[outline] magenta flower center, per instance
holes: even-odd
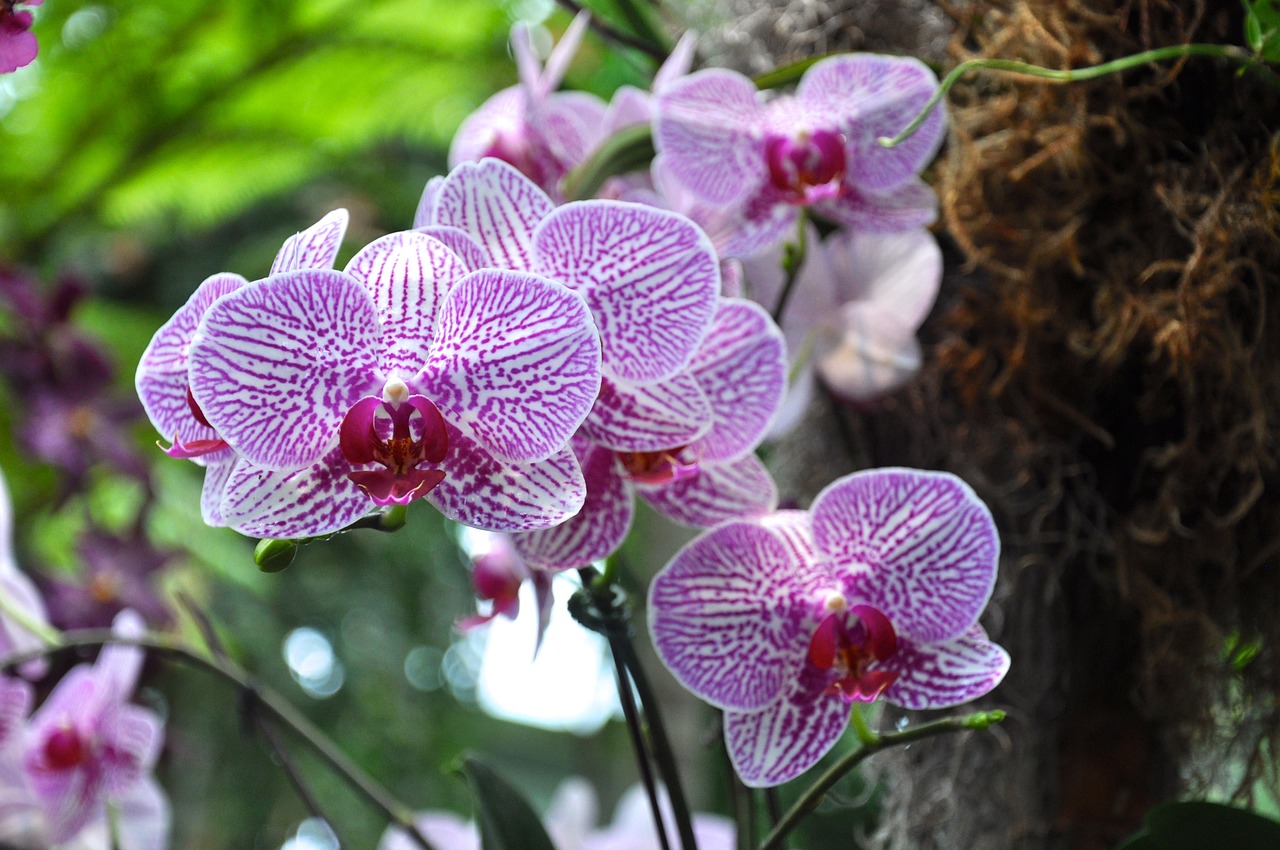
[[[638,483],[652,485],[662,485],[685,479],[697,474],[700,465],[696,453],[687,446],[680,446],[669,450],[648,452],[617,452],[617,456],[628,477]]]
[[[340,446],[346,459],[354,464],[378,463],[385,469],[348,472],[349,479],[367,493],[377,505],[404,505],[425,495],[446,477],[439,469],[419,469],[420,464],[437,464],[445,458],[449,443],[446,424],[434,403],[422,395],[409,396],[401,382],[397,390],[384,393],[390,400],[375,396],[364,397],[349,409],[340,427]]]
[[[774,136],[766,140],[766,156],[772,184],[787,195],[793,202],[805,204],[839,196],[841,182],[846,168],[846,158],[843,135],[827,130],[818,130],[811,133],[803,132],[796,137]]]
[[[54,730],[45,740],[43,750],[44,761],[52,770],[67,770],[82,764],[88,756],[88,746],[77,730],[72,725],[65,725]]]
[[[823,693],[838,694],[847,702],[861,701],[870,702],[880,696],[896,679],[898,674],[893,671],[873,668],[874,664],[891,658],[897,651],[896,633],[887,617],[877,609],[868,605],[858,605],[843,611],[843,597],[838,597],[840,605],[828,605],[828,610],[837,609],[822,620],[811,639],[808,656],[809,662],[820,669],[831,671],[835,678]]]

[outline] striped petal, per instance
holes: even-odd
[[[316,461],[336,445],[339,425],[351,403],[381,388],[376,379],[376,351],[381,334],[373,301],[360,281],[339,272],[312,270],[285,273],[241,288],[214,303],[203,317],[190,351],[189,371],[192,393],[218,435],[255,464],[274,469],[299,469]]]
[[[828,671],[820,671],[812,665],[805,665],[804,673],[795,677],[785,696],[760,712],[748,713],[730,711],[725,713],[724,728],[726,746],[735,770],[748,787],[772,787],[796,778],[815,765],[838,741],[848,723],[850,708],[839,696],[823,693],[830,679]]]
[[[730,522],[709,531],[681,549],[651,583],[648,604],[650,635],[658,656],[681,684],[699,697],[722,709],[758,710],[780,699],[803,666],[823,588],[830,588],[832,580],[802,544],[758,523]],[[804,522],[802,513],[794,521]]]
[[[642,384],[607,379],[602,382],[600,394],[582,427],[582,432],[594,442],[616,451],[639,452],[663,451],[690,444],[705,434],[712,425],[712,410],[696,380],[688,373],[680,373],[666,380]]]
[[[12,679],[6,676],[0,676],[0,745],[4,744],[10,739],[10,735],[16,733],[27,716],[33,701],[33,692],[30,684],[18,679]]]
[[[200,321],[210,305],[220,297],[238,289],[247,283],[246,279],[237,274],[219,273],[204,280],[186,302],[169,320],[157,330],[140,359],[135,378],[136,389],[145,411],[157,431],[166,439],[181,438],[183,442],[215,439],[218,435],[195,419],[188,402],[188,352]]]
[[[344,209],[338,209],[331,212],[311,227],[289,238],[277,254],[270,270],[270,275],[291,271],[310,269],[332,269],[349,223],[348,211]]]
[[[581,510],[586,494],[582,471],[571,449],[566,448],[539,462],[513,462],[500,459],[483,448],[481,444],[454,427],[449,427],[449,452],[439,465],[447,476],[425,497],[451,520],[480,529],[503,532],[531,531],[550,527],[566,520]]]
[[[413,224],[413,229],[420,229],[434,225],[434,209],[440,187],[445,179],[443,175],[436,175],[429,179],[425,186],[416,209]]]
[[[828,116],[845,138],[847,165],[846,180],[859,188],[872,191],[891,189],[918,173],[937,151],[945,132],[945,108],[941,102],[913,135],[894,148],[884,148],[877,143],[877,138],[895,135],[908,125],[939,87],[933,71],[917,59],[870,54],[857,54],[832,57],[819,62],[806,71],[796,91],[796,98],[804,104],[809,112]]]
[[[786,385],[787,364],[785,343],[781,332],[765,310],[757,304],[743,299],[721,299],[711,330],[688,367],[710,403],[713,414],[713,427],[698,443],[702,461],[725,461],[737,459],[750,453],[762,439],[781,402]]]
[[[968,485],[952,474],[904,469],[880,469],[851,474],[830,485],[817,496],[812,507],[814,543],[834,572],[843,573],[849,600],[873,605],[889,617],[900,638],[919,643],[932,643],[960,637],[975,623],[991,594],[996,576],[999,540],[990,512]]]
[[[815,209],[821,214],[849,228],[876,234],[901,232],[929,226],[936,222],[938,211],[938,198],[932,187],[917,177],[909,177],[904,183],[883,192],[864,192],[847,185],[838,198],[815,204]]]
[[[935,643],[921,644],[899,640],[897,654],[876,667],[895,671],[899,676],[883,695],[888,702],[910,709],[938,709],[969,702],[988,693],[1003,679],[1010,665],[1009,655],[1004,649],[990,641],[981,626],[974,625],[957,639]]]
[[[355,255],[346,267],[345,272],[365,284],[375,304],[382,331],[383,348],[379,358],[379,366],[386,374],[398,374],[406,378],[417,373],[426,361],[437,313],[447,292],[468,270],[462,260],[442,243],[420,232],[409,231],[389,234],[371,243]]]
[[[636,382],[665,379],[683,368],[705,335],[714,314],[720,283],[718,258],[707,236],[687,218],[671,211],[617,201],[594,200],[567,204],[546,217],[533,236],[537,271],[571,286],[585,297],[599,327],[606,375]]]
[[[344,457],[340,448],[335,448],[317,462],[295,470],[269,470],[241,458],[229,475],[222,503],[222,516],[226,524],[245,535],[267,538],[300,538],[324,535],[340,530],[373,510],[374,505],[368,496],[346,477],[353,467]]]
[[[436,225],[423,225],[416,228],[417,232],[438,240],[456,254],[468,271],[473,271],[492,266],[492,262],[484,248],[471,236],[459,228]]]
[[[470,235],[483,246],[494,264],[499,268],[527,271],[533,269],[530,245],[534,228],[553,208],[553,202],[539,187],[513,167],[497,159],[487,158],[478,163],[463,162],[448,175],[439,190],[435,210],[435,224],[459,228]]]
[[[718,205],[727,205],[741,201],[762,184],[768,175],[761,143],[757,136],[764,112],[754,83],[742,74],[722,69],[706,69],[674,81],[656,98],[654,140],[656,149],[667,161],[674,176],[702,199]]]
[[[777,508],[777,489],[771,475],[755,455],[749,454],[733,461],[707,464],[700,467],[696,474],[657,486],[638,485],[639,494],[661,514],[679,523],[694,527],[710,527],[724,521],[761,516]]]
[[[222,527],[227,525],[222,513],[222,505],[227,483],[239,457],[232,450],[226,449],[207,457],[206,465],[201,497],[201,511],[203,522],[212,527]]]
[[[586,489],[586,499],[580,511],[563,523],[547,529],[513,536],[513,543],[523,558],[530,563],[549,569],[564,569],[584,567],[611,554],[620,547],[630,528],[634,511],[633,487],[620,473],[614,453],[579,438],[575,440],[575,453],[582,468]]]
[[[461,425],[490,452],[510,460],[537,461],[549,457],[564,447],[588,413],[600,389],[600,358],[598,338],[585,303],[579,296],[555,282],[527,274],[486,269],[463,278],[447,295],[437,319],[436,335],[427,364],[414,382],[452,424]]]

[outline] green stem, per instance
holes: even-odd
[[[107,629],[83,629],[63,633],[59,646],[8,655],[0,660],[0,669],[10,669],[37,658],[81,648],[98,647],[108,644],[135,646],[169,657],[220,678],[235,686],[255,707],[260,706],[275,720],[291,730],[324,762],[347,782],[349,786],[393,823],[404,831],[424,850],[435,850],[414,823],[412,811],[393,797],[296,708],[273,691],[253,681],[249,673],[228,660],[215,663],[175,639],[154,635],[126,638]]]
[[[855,767],[871,755],[893,746],[902,745],[942,734],[973,729],[984,729],[1004,719],[1004,711],[979,712],[966,716],[945,718],[899,732],[878,734],[873,742],[865,744],[847,754],[825,771],[798,799],[760,845],[759,850],[778,850],[786,837],[805,816],[818,806],[828,790]]]
[[[22,629],[32,634],[49,647],[53,648],[60,646],[62,639],[61,634],[50,625],[36,618],[10,595],[4,584],[0,582],[0,613],[11,620]]]
[[[851,723],[860,742],[864,746],[872,746],[877,744],[880,736],[870,728],[862,705],[854,705],[851,714]]]
[[[642,27],[650,32],[639,35],[633,35],[618,29],[603,20],[593,12],[589,21],[589,26],[604,38],[624,47],[636,49],[649,56],[659,63],[665,60],[669,51],[664,47],[660,38],[652,37],[653,30],[646,25]],[[572,13],[577,14],[584,10],[584,5],[576,0],[557,0],[560,4]],[[636,22],[629,21],[634,27]]]
[[[1204,56],[1222,59],[1256,73],[1262,81],[1280,90],[1280,76],[1258,61],[1254,55],[1236,46],[1211,44],[1184,44],[1157,48],[1089,67],[1070,69],[1050,69],[1015,60],[991,58],[970,60],[960,64],[947,74],[937,90],[914,119],[896,136],[878,138],[879,145],[889,148],[897,146],[917,130],[961,77],[971,71],[982,70],[1028,76],[1054,83],[1065,83],[1086,81],[1121,72],[1150,63],[1194,56]]]
[[[805,261],[807,250],[807,211],[803,207],[798,210],[796,241],[785,245],[784,250],[783,264],[785,275],[785,281],[777,303],[772,313],[775,324],[781,325],[783,316],[796,284],[799,273]]]

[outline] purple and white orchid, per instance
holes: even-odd
[[[51,630],[44,600],[30,578],[18,567],[13,552],[13,508],[7,485],[0,473],[0,657],[30,651],[44,646],[41,632]],[[43,676],[48,664],[43,659],[35,659],[22,665],[22,674],[32,678]]]
[[[210,526],[225,525],[221,507],[227,481],[239,457],[212,428],[191,394],[188,372],[188,355],[200,320],[216,299],[246,285],[249,281],[236,273],[218,273],[202,282],[184,305],[154,334],[137,367],[135,385],[143,407],[155,428],[174,444],[165,452],[173,457],[189,459],[206,468],[201,504],[203,520]],[[348,224],[348,213],[344,208],[331,212],[309,228],[288,238],[276,256],[271,267],[271,274],[304,269],[332,269]]]
[[[928,225],[936,217],[936,197],[917,176],[941,144],[945,123],[943,109],[936,109],[914,134],[894,149],[880,148],[876,139],[898,133],[939,87],[934,74],[919,60],[870,54],[829,57],[807,69],[794,94],[765,99],[748,77],[725,69],[703,69],[672,83],[658,97],[653,140],[664,168],[698,198],[714,206],[741,209],[735,256],[746,256],[781,240],[794,226],[798,209],[805,206],[840,224],[869,231],[890,232]]]
[[[783,511],[753,522],[734,521],[709,531],[682,549],[651,583],[648,610],[652,643],[665,666],[694,694],[725,711],[725,739],[734,766],[746,784],[755,787],[778,785],[804,773],[835,745],[849,720],[850,703],[879,698],[909,709],[943,708],[972,700],[994,689],[1009,667],[1008,654],[989,640],[977,621],[990,596],[996,576],[999,540],[989,511],[966,484],[951,474],[902,469],[857,472],[834,482],[819,494],[809,512]]]

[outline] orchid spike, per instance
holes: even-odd
[[[1009,667],[1008,653],[989,640],[977,621],[991,594],[1000,546],[990,513],[969,487],[951,474],[884,468],[848,475],[821,491],[809,512],[788,511],[717,526],[688,545],[653,579],[649,594],[650,631],[658,656],[678,680],[693,693],[725,711],[725,736],[732,762],[745,783],[755,788],[780,784],[803,774],[834,746],[849,720],[849,702],[882,699],[909,709],[943,708],[974,700],[998,685]]]

